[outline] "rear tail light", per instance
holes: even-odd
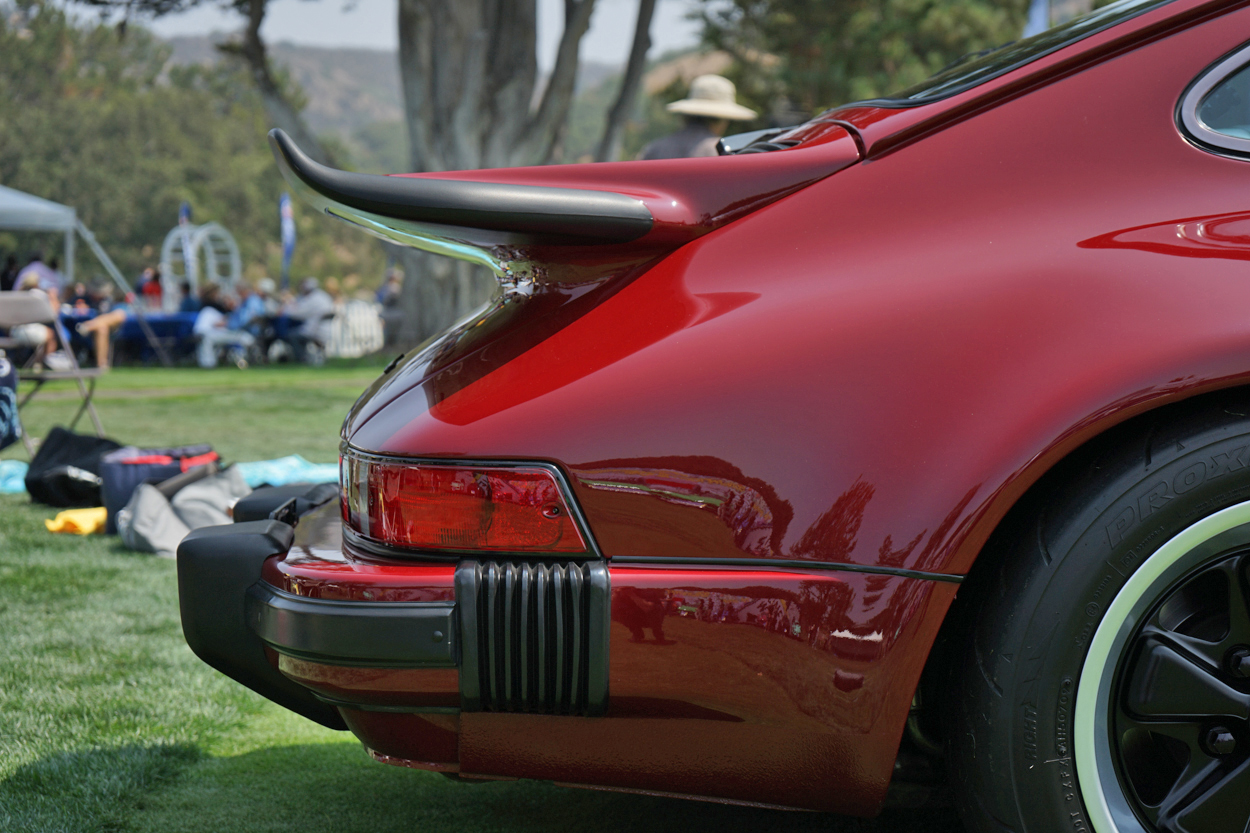
[[[553,471],[540,466],[464,465],[361,458],[345,450],[341,465],[343,519],[350,528],[367,539],[388,545],[423,550],[468,552],[553,553],[583,554],[588,550]]]

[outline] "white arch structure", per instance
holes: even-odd
[[[180,297],[180,283],[189,282],[193,293],[198,293],[201,282],[215,282],[224,290],[231,291],[242,275],[241,258],[237,244],[232,235],[219,223],[212,222],[201,225],[175,226],[165,237],[161,251],[161,276],[163,305],[166,311],[176,311]],[[201,256],[205,266],[205,274],[200,274]]]

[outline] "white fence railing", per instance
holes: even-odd
[[[326,354],[330,357],[355,358],[378,351],[383,345],[384,339],[380,311],[380,305],[361,300],[349,300],[340,307],[332,320]]]

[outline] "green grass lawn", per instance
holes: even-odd
[[[893,813],[873,822],[569,789],[533,782],[462,784],[434,774],[374,764],[350,735],[326,730],[263,700],[199,662],[181,639],[173,562],[125,550],[115,538],[50,535],[41,522],[54,511],[29,504],[24,496],[0,496],[0,822],[3,833],[23,831],[295,831],[307,833],[395,830],[424,831],[719,831],[725,830],[958,831],[950,812]],[[378,367],[338,366],[319,370],[296,368],[203,371],[119,369],[100,382],[99,407],[107,433],[123,442],[148,445],[210,441],[227,459],[249,460],[299,453],[316,463],[334,460],[341,417]],[[73,413],[74,401],[60,393],[31,408],[26,423],[36,436]]]
[[[298,453],[314,462],[332,462],[337,459],[338,430],[344,416],[361,391],[377,376],[385,359],[369,361],[333,363],[323,368],[284,365],[259,367],[241,371],[233,367],[204,370],[197,368],[116,368],[100,378],[94,401],[107,435],[127,445],[162,446],[210,442],[226,460],[258,460]],[[40,437],[54,424],[63,424],[73,417],[79,403],[77,390],[70,382],[48,384],[21,413],[24,425],[33,436]],[[26,459],[24,449],[19,444],[0,453],[0,458]],[[91,432],[89,417],[84,416],[76,428],[81,432]]]

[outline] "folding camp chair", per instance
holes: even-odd
[[[0,328],[6,329],[32,323],[43,324],[52,328],[70,364],[69,370],[18,369],[19,381],[33,382],[35,387],[18,401],[18,411],[28,404],[45,384],[51,381],[72,380],[77,383],[82,403],[67,427],[72,431],[85,412],[90,415],[97,436],[104,437],[104,430],[93,403],[96,381],[101,372],[99,369],[83,369],[78,364],[67,335],[47,297],[42,292],[22,291],[0,292]],[[23,441],[29,454],[33,456],[35,449],[33,440],[23,431]],[[0,339],[0,347],[14,347],[17,343],[6,339]]]

